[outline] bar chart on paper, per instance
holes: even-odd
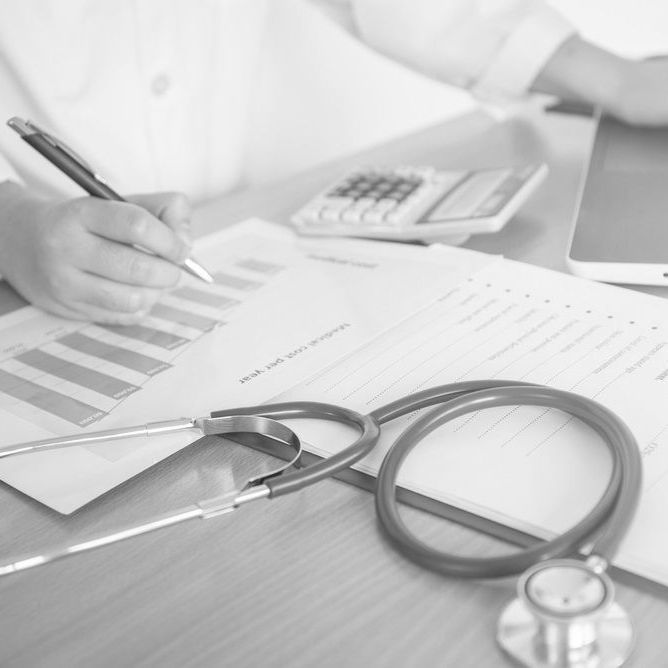
[[[0,338],[4,344],[0,353],[0,409],[28,422],[37,423],[55,433],[62,432],[63,426],[86,427],[101,420],[130,395],[142,391],[155,376],[171,368],[181,353],[197,340],[229,322],[239,305],[285,268],[265,257],[262,248],[254,248],[254,255],[232,254],[214,274],[215,284],[211,286],[188,284],[179,286],[167,294],[140,324],[121,326],[84,324],[47,316],[25,305],[20,299],[13,299],[13,309],[0,316]]]

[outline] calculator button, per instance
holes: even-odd
[[[350,206],[356,201],[351,198],[347,197],[326,197],[323,202],[323,206],[329,209],[340,211]]]
[[[374,205],[375,201],[368,198],[359,198],[353,205],[341,212],[340,218],[343,222],[352,223],[357,223],[361,222],[363,213]]]
[[[403,224],[407,222],[411,207],[404,205],[400,205],[385,214],[385,222],[392,225],[398,225]]]
[[[396,207],[397,203],[394,199],[384,198],[377,201],[374,208],[379,211],[386,212]]]
[[[353,205],[355,209],[365,210],[375,205],[376,204],[376,200],[372,198],[367,197],[363,197],[355,201],[354,205]]]
[[[316,224],[321,221],[320,214],[322,210],[320,207],[315,209],[304,209],[299,212],[299,220],[306,223],[311,224]]]
[[[362,216],[362,222],[370,224],[382,224],[384,220],[385,213],[379,210],[375,207],[374,207],[364,212]]]
[[[364,213],[364,209],[358,209],[353,207],[342,212],[341,216],[341,220],[346,223],[359,223],[362,221],[362,217]]]
[[[405,197],[400,205],[401,209],[407,212],[421,207],[426,203],[430,202],[434,196],[432,189],[421,189]]]
[[[396,190],[390,191],[392,192],[385,193],[384,198],[391,199],[397,202],[401,202],[405,200],[407,196],[407,194],[403,192]]]
[[[338,222],[341,217],[341,211],[336,209],[330,208],[324,208],[321,212],[319,217],[324,221],[329,222]]]
[[[384,221],[387,225],[398,226],[403,222],[403,214],[397,211],[393,211],[385,216]]]

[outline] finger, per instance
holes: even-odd
[[[158,289],[126,285],[105,278],[82,272],[73,272],[72,280],[73,284],[67,292],[68,296],[65,306],[79,310],[83,309],[88,313],[92,313],[90,307],[100,311],[137,316],[147,313],[161,296],[163,292]]]
[[[46,298],[42,295],[40,295],[31,300],[32,304],[49,312],[67,319],[78,320],[90,320],[90,317],[82,309],[77,306],[76,308],[71,305],[67,305],[59,302],[52,299]]]
[[[163,289],[175,286],[181,277],[182,268],[159,257],[130,246],[99,237],[91,236],[85,248],[76,251],[76,263],[77,267],[91,274],[113,281],[133,286]]]
[[[127,313],[110,311],[81,302],[67,306],[57,303],[50,303],[40,304],[41,307],[55,314],[68,319],[83,321],[90,321],[100,323],[118,325],[128,325],[137,323],[142,321],[147,315],[147,311],[139,311],[132,313]]]
[[[192,245],[191,226],[192,209],[189,200],[184,194],[175,192],[140,194],[128,197],[128,201],[135,203],[149,211],[169,227],[188,245]]]
[[[95,203],[89,202],[84,215],[82,217],[84,224],[89,231],[107,239],[130,245],[136,245],[170,261],[180,264],[189,256],[190,248],[172,229],[145,209],[127,202],[100,201]]]
[[[115,312],[88,305],[83,305],[85,312],[83,319],[102,324],[115,325],[129,325],[139,323],[147,317],[147,312],[142,311],[134,313],[123,313]]]

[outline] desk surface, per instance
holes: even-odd
[[[494,637],[497,614],[513,593],[513,582],[480,583],[449,580],[427,572],[404,560],[381,541],[375,524],[372,495],[334,480],[277,501],[250,505],[227,517],[187,524],[79,556],[0,581],[0,665],[7,666],[141,665],[328,666],[355,665],[390,666],[433,665],[486,667],[503,665]],[[276,184],[241,192],[201,207],[195,225],[200,234],[254,214],[282,222],[302,202],[354,163],[407,163],[478,167],[546,160],[552,171],[544,188],[499,235],[473,238],[467,246],[562,270],[578,179],[592,134],[591,121],[569,117],[521,118],[498,125],[480,114],[474,114]],[[66,519],[0,484],[2,559],[86,536],[217,493],[264,460],[256,453],[235,444],[211,441],[182,451]],[[652,594],[619,585],[619,600],[633,616],[640,635],[633,666],[666,665],[668,601]],[[510,546],[409,508],[405,516],[427,539],[466,554],[490,554],[510,550]]]

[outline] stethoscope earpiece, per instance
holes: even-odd
[[[594,558],[589,564],[573,559],[557,559],[542,562],[527,570],[520,579],[517,586],[518,597],[503,609],[497,628],[497,640],[502,649],[520,665],[535,668],[615,668],[624,664],[631,652],[634,641],[634,633],[628,615],[614,600],[614,585],[602,568],[598,568]]]

